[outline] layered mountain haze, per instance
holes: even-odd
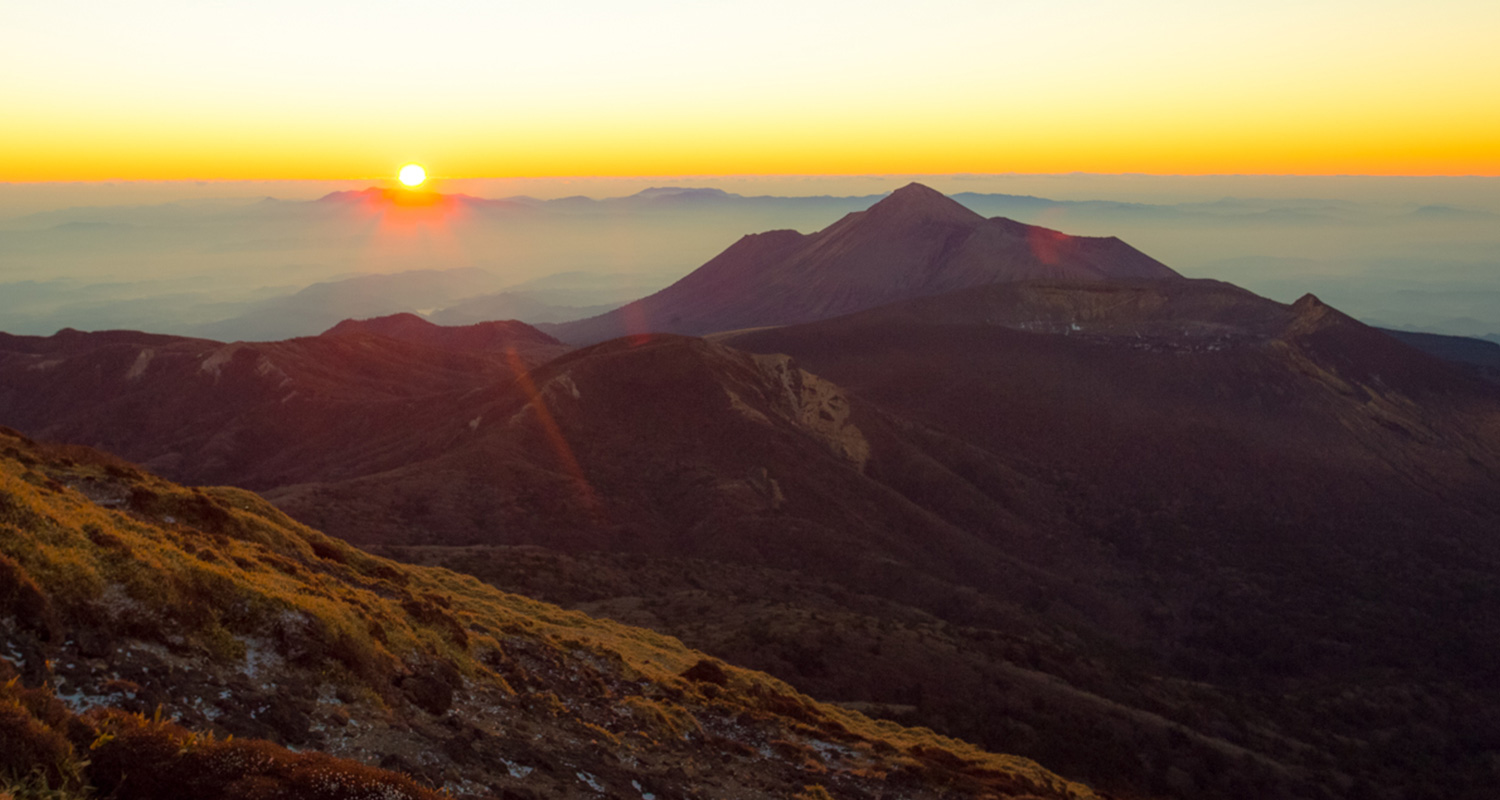
[[[884,197],[873,178],[852,182],[810,180],[778,186],[783,196],[761,195],[754,181],[734,184],[743,194],[690,186],[652,188],[625,196],[559,196],[612,188],[571,183],[540,192],[557,199],[505,196],[497,183],[455,182],[398,204],[387,190],[344,184],[347,193],[319,199],[304,187],[222,184],[179,188],[194,199],[152,206],[129,205],[129,187],[93,187],[93,203],[0,220],[0,327],[12,333],[48,334],[64,327],[92,330],[130,328],[218,339],[278,339],[317,333],[346,317],[465,308],[437,321],[447,325],[514,318],[533,323],[558,323],[594,316],[660,289],[687,274],[749,230],[820,230]],[[1300,179],[1097,176],[936,176],[923,179],[985,217],[998,216],[1079,236],[1118,236],[1188,276],[1225,279],[1285,302],[1311,291],[1361,319],[1385,327],[1478,336],[1500,331],[1496,262],[1495,179]],[[409,295],[388,294],[379,305],[344,306],[342,294],[371,285],[363,279],[406,272],[431,276],[413,281]],[[564,292],[532,290],[536,280],[583,271],[595,276],[596,284]],[[321,311],[297,293],[313,285],[344,282]],[[488,272],[490,283],[466,288],[432,274]],[[634,293],[600,291],[613,281],[645,278]],[[0,193],[17,200],[42,188],[10,184]],[[841,196],[803,196],[821,187]],[[628,192],[644,184],[622,182]]]
[[[625,335],[658,332],[694,334],[814,321],[898,301],[986,283],[1042,278],[1089,280],[1178,277],[1176,272],[1117,239],[1075,237],[1001,218],[985,219],[938,192],[919,184],[912,184],[814,234],[777,231],[747,236],[694,272],[660,292],[600,316],[548,328],[565,342],[590,343]]]
[[[191,335],[213,339],[267,341],[314,334],[345,319],[374,317],[422,309],[442,308],[481,293],[491,292],[505,284],[497,275],[475,268],[442,270],[417,270],[388,274],[362,276],[316,283],[290,295],[274,297],[251,304],[240,313],[227,319],[191,327]]]

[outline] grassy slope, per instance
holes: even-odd
[[[508,785],[534,796],[579,796],[598,784],[615,793],[634,782],[665,796],[703,792],[725,797],[779,797],[807,785],[822,785],[835,796],[861,797],[892,783],[919,797],[950,793],[1002,796],[1087,797],[1092,794],[1023,759],[984,753],[966,744],[814,702],[767,675],[715,664],[671,638],[504,593],[448,570],[405,566],[371,556],[293,522],[254,494],[232,488],[184,489],[90,450],[41,447],[0,429],[0,640],[27,684],[49,683],[73,706],[147,710],[156,702],[191,727],[269,738],[398,767],[461,794]]]

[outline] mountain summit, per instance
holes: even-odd
[[[588,343],[635,333],[664,332],[698,335],[719,331],[816,321],[889,303],[980,285],[1031,279],[1099,280],[1128,278],[1177,279],[1178,273],[1117,239],[1073,236],[1003,218],[987,219],[929,187],[912,182],[863,211],[851,213],[825,229],[810,235],[784,230],[746,236],[694,272],[660,292],[603,315],[558,326],[552,332],[565,342]]]
[[[897,223],[901,221],[936,220],[967,226],[982,223],[985,218],[945,195],[922,184],[913,182],[892,193],[858,216],[867,222],[888,223]]]

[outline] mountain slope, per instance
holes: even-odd
[[[769,677],[710,661],[667,637],[589,618],[485,587],[473,578],[380,560],[296,524],[250,493],[228,488],[184,489],[85,448],[43,448],[9,431],[0,431],[0,541],[2,661],[15,665],[27,685],[50,683],[71,708],[108,707],[148,711],[158,706],[190,727],[243,737],[256,736],[395,767],[463,797],[514,793],[521,797],[646,796],[784,797],[814,785],[835,797],[867,797],[894,783],[911,796],[1092,797],[1024,759],[986,754],[957,742],[885,724],[809,700]],[[225,759],[213,767],[230,776],[261,767]],[[0,733],[10,734],[15,714],[0,715]],[[203,741],[168,745],[203,749]]]
[[[390,462],[392,446],[419,447],[421,421],[442,409],[462,415],[461,395],[502,381],[566,349],[545,335],[517,322],[413,333],[396,333],[391,323],[366,322],[398,336],[331,335],[267,343],[226,343],[123,331],[92,333],[64,331],[50,337],[0,336],[0,418],[32,435],[105,447],[171,476],[259,487]]]
[[[1135,608],[1146,627],[1110,635],[1132,652],[1094,676],[1101,694],[1123,700],[1152,685],[1123,668],[1143,657],[1160,677],[1192,681],[1210,696],[1173,702],[1166,714],[1261,753],[1301,762],[1324,787],[1338,787],[1337,769],[1358,780],[1358,797],[1419,790],[1441,763],[1440,796],[1481,797],[1489,749],[1500,735],[1492,666],[1484,654],[1500,637],[1492,610],[1500,599],[1500,392],[1307,296],[1288,307],[1212,280],[1097,284],[1038,282],[980,287],[821,322],[727,337],[728,344],[754,352],[787,354],[866,401],[1033,468],[1071,501],[1065,517],[1133,583],[1098,573],[1122,608]],[[1397,697],[1431,697],[1443,711],[1425,710]],[[1417,732],[1435,727],[1451,732],[1419,745]],[[1250,728],[1284,737],[1283,744],[1258,739]],[[1302,758],[1321,751],[1325,769]]]
[[[1446,692],[1442,681],[1474,674],[1476,644],[1500,632],[1472,627],[1490,593],[1500,554],[1484,534],[1496,526],[1497,406],[1489,389],[1308,297],[1288,307],[1216,281],[1021,282],[980,287],[812,324],[729,336],[728,342],[767,354],[754,358],[713,343],[662,335],[604,343],[552,361],[494,399],[473,429],[454,425],[441,457],[360,479],[275,489],[271,497],[293,514],[363,542],[467,546],[451,553],[400,551],[457,567],[515,560],[472,547],[541,545],[589,562],[535,569],[573,575],[571,590],[525,580],[524,569],[484,568],[500,584],[658,627],[842,699],[892,709],[891,715],[1048,758],[1110,789],[1189,795],[1163,778],[1170,763],[1204,789],[1243,797],[1245,780],[1297,796],[1339,784],[1327,764],[1344,764],[1351,738],[1378,749],[1357,727],[1370,702],[1406,736],[1434,719],[1358,695],[1311,726],[1296,716],[1308,685],[1379,671],[1391,691]],[[1409,786],[1412,767],[1365,767],[1366,779]],[[1462,617],[1448,617],[1447,585],[1476,587]],[[1423,653],[1436,653],[1432,680],[1402,670]],[[1490,690],[1463,677],[1465,702],[1484,709]],[[739,586],[732,601],[695,589],[716,584]],[[1249,760],[1232,769],[1205,767],[1228,752]],[[845,620],[835,645],[816,618]],[[838,385],[799,369],[806,362],[840,376]],[[1116,756],[1139,747],[1148,761],[1125,767]],[[1466,777],[1483,754],[1465,751]]]
[[[866,408],[783,357],[754,357],[699,339],[661,335],[644,342],[618,340],[565,355],[496,390],[472,418],[449,420],[445,430],[428,434],[442,455],[348,481],[323,481],[274,489],[267,495],[288,511],[351,541],[366,543],[531,543],[570,547],[620,547],[810,567],[873,581],[897,581],[896,564],[945,580],[967,569],[986,575],[1012,570],[1012,554],[1041,547],[1030,520],[1046,516],[1025,476],[994,462],[983,475],[999,499],[983,497],[942,463],[963,446],[913,430]],[[925,482],[949,488],[946,501],[918,505],[908,495]],[[973,553],[970,568],[956,568],[949,560],[953,553]],[[983,521],[970,531],[954,523],[959,519]],[[1017,586],[1044,579],[1011,576]]]
[[[1202,497],[1222,496],[1234,486],[1262,488],[1244,492],[1242,513],[1258,516],[1294,507],[1325,515],[1334,496],[1310,506],[1296,476],[1314,462],[1339,466],[1327,479],[1366,469],[1411,491],[1441,497],[1464,487],[1476,498],[1497,476],[1494,390],[1307,296],[1288,307],[1212,280],[1110,284],[1028,283],[982,287],[783,331],[751,332],[726,341],[753,351],[788,353],[864,397],[991,449],[1088,475],[1102,495],[1137,486],[1195,503],[1190,487],[1202,484]],[[1351,477],[1349,501],[1362,505],[1363,491]],[[1208,464],[1227,473],[1210,478]],[[1126,464],[1148,464],[1154,474]],[[1371,495],[1379,503],[1398,501]]]
[[[662,332],[696,334],[822,319],[911,298],[994,282],[1040,278],[1093,279],[1178,277],[1175,272],[1118,240],[1072,236],[999,218],[986,220],[956,202],[920,184],[910,184],[863,211],[853,213],[813,235],[781,230],[747,236],[689,275],[660,292],[600,316],[548,328],[550,332],[567,342],[590,343],[631,334]]]

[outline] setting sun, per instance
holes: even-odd
[[[424,183],[426,179],[426,171],[421,165],[415,164],[408,164],[400,169],[398,177],[401,183],[408,187],[414,188]]]

